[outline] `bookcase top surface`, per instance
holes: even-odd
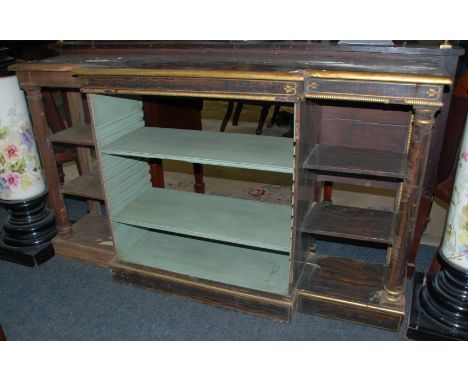
[[[391,80],[402,82],[449,84],[450,80],[440,60],[440,52],[433,49],[424,54],[401,54],[400,50],[388,48],[386,54],[379,52],[348,52],[342,49],[337,52],[329,49],[307,49],[299,45],[270,48],[264,46],[254,47],[212,46],[196,45],[190,48],[161,46],[157,48],[133,51],[129,48],[124,54],[108,53],[103,53],[103,48],[96,53],[70,54],[14,65],[9,68],[18,71],[63,71],[70,72],[74,75],[125,76],[157,76],[220,78],[241,78],[275,80],[292,80],[301,81],[306,77],[320,76],[325,72],[341,79],[361,73],[369,74],[369,80],[379,80],[378,74],[386,74],[385,80]]]

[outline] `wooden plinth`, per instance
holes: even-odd
[[[379,264],[371,264],[342,258],[313,254],[308,257],[298,282],[296,293],[298,311],[352,322],[396,331],[400,330],[405,312],[405,297],[398,303],[390,303],[382,299],[385,267]]]
[[[189,298],[204,303],[238,311],[257,315],[285,322],[291,322],[293,313],[293,304],[290,297],[264,293],[257,291],[209,281],[155,269],[116,260],[110,264],[113,279],[169,294]]]
[[[107,225],[106,218],[102,216],[91,214],[87,214],[73,225],[73,234],[69,237],[56,236],[52,241],[53,246],[56,254],[65,257],[84,261],[101,266],[108,266],[115,255],[111,237]]]

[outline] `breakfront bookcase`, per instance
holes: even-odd
[[[421,56],[416,60],[394,55],[351,55],[348,51],[315,54],[299,49],[236,49],[216,45],[208,48],[163,48],[157,53],[134,53],[121,56],[77,56],[67,59],[74,62],[67,70],[87,99],[104,200],[108,210],[106,217],[116,256],[109,265],[114,279],[226,307],[286,321],[292,320],[294,310],[398,330],[405,313],[405,273],[431,146],[431,137],[437,114],[443,106],[444,92],[450,90],[451,80],[440,60]],[[248,100],[289,103],[294,106],[294,137],[288,138],[185,130],[159,129],[155,126],[145,126],[141,98],[145,95],[230,100]],[[153,159],[169,160],[291,174],[292,199],[291,206],[151,187],[148,162]],[[321,185],[325,180],[393,190],[395,197],[394,209],[388,211],[344,206],[322,201]],[[337,253],[321,254],[315,251],[315,239],[348,240],[356,245],[376,244],[387,247],[387,255],[381,264],[346,258]],[[46,61],[42,69],[50,70]]]

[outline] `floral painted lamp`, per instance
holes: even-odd
[[[468,121],[467,119],[461,144],[457,171],[443,239],[439,248],[438,259],[442,269],[436,275],[429,275],[424,281],[424,276],[420,273],[415,276],[411,314],[407,334],[409,338],[429,340],[468,340]]]
[[[7,260],[31,266],[39,265],[54,255],[51,239],[57,234],[57,228],[53,213],[46,208],[47,192],[24,94],[19,88],[17,77],[6,71],[6,64],[2,67],[1,63],[7,61],[4,54],[0,60],[0,205],[10,214],[3,223],[3,231],[0,235],[0,259]]]

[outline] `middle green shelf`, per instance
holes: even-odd
[[[148,188],[144,193],[137,197],[126,206],[115,214],[110,214],[113,221],[157,230],[241,245],[289,253],[291,249],[291,206],[220,196],[190,193],[182,191],[156,188]]]

